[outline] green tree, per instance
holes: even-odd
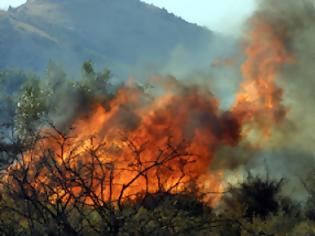
[[[94,67],[92,61],[87,61],[82,64],[83,73],[83,78],[76,85],[81,88],[85,92],[91,95],[92,94],[96,96],[104,95],[108,95],[109,91],[108,92],[109,80],[111,78],[111,74],[110,70],[106,69],[105,69],[101,72],[95,72]]]
[[[16,110],[15,123],[15,127],[18,133],[21,137],[25,137],[31,133],[33,133],[36,131],[40,121],[44,116],[47,112],[47,110],[44,91],[40,88],[38,84],[34,83],[33,85],[26,85],[22,90],[17,102]]]

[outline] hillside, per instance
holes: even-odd
[[[17,8],[12,8],[7,12],[0,12],[0,68],[16,67],[29,70],[42,71],[50,60],[58,62],[68,68],[77,69],[84,60],[92,59],[98,66],[109,66],[113,71],[128,72],[134,72],[138,70],[160,70],[175,60],[181,60],[183,68],[195,63],[209,65],[211,59],[214,55],[211,50],[216,41],[220,41],[211,31],[185,21],[168,12],[164,9],[160,9],[137,0],[29,0],[25,4]]]

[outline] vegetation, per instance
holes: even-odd
[[[182,163],[183,177],[187,174],[184,170],[185,166],[191,164],[183,158],[188,154],[185,145],[168,143],[165,147],[160,147],[155,150],[163,153],[149,164],[140,161],[131,169],[136,172],[135,178],[121,187],[119,197],[103,196],[95,186],[95,179],[91,178],[97,173],[98,187],[105,183],[110,190],[115,187],[115,177],[114,172],[119,171],[113,164],[100,161],[100,154],[107,151],[105,144],[101,143],[95,147],[84,150],[86,160],[76,160],[76,166],[72,161],[76,156],[76,150],[80,147],[80,143],[72,146],[67,159],[62,158],[68,140],[72,138],[67,136],[67,124],[73,119],[72,115],[88,110],[92,100],[100,102],[106,107],[111,99],[113,89],[110,83],[110,73],[107,69],[100,73],[95,71],[92,64],[89,60],[82,65],[82,78],[78,80],[69,80],[64,72],[56,65],[50,64],[45,75],[40,79],[33,75],[18,71],[5,71],[0,73],[1,124],[0,157],[1,172],[0,181],[0,235],[153,235],[213,235],[217,236],[260,235],[315,235],[315,208],[314,204],[315,194],[314,179],[310,178],[304,185],[309,193],[309,199],[304,203],[297,203],[283,194],[284,181],[250,175],[240,184],[229,187],[218,204],[211,206],[204,202],[192,180],[189,187],[176,192],[171,189],[181,184],[182,178],[168,188],[160,187],[154,194],[146,190],[132,197],[124,195],[137,179],[144,178],[148,187],[154,180],[148,178],[148,173],[152,168],[157,170],[171,161],[178,160]],[[139,160],[144,147],[137,148],[132,145],[132,140],[128,140],[135,160]],[[38,145],[47,138],[54,141],[57,147],[53,149]],[[37,132],[42,127],[49,127],[51,131],[43,136]],[[40,152],[40,159],[29,158],[28,153]],[[64,107],[63,101],[72,106]],[[155,180],[160,180],[158,174]]]

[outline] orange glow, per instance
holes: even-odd
[[[70,198],[77,198],[86,192],[81,182],[76,184],[82,177],[84,184],[89,186],[96,198],[104,202],[117,202],[120,198],[129,200],[136,199],[147,193],[154,193],[160,191],[175,193],[181,192],[194,183],[201,192],[221,192],[223,174],[209,173],[209,169],[216,149],[222,145],[236,145],[239,139],[240,128],[237,120],[228,112],[221,112],[218,107],[218,102],[211,94],[196,87],[173,87],[172,83],[164,81],[170,88],[161,88],[166,90],[163,95],[149,98],[143,91],[132,87],[124,88],[117,92],[117,96],[111,101],[110,110],[106,110],[101,104],[95,105],[90,114],[81,116],[74,122],[73,127],[67,134],[67,138],[52,129],[43,130],[41,136],[46,137],[37,142],[32,150],[24,154],[24,163],[27,163],[29,170],[28,178],[32,180],[31,186],[43,192],[40,188],[49,185],[54,189],[50,195],[50,201],[54,203],[58,199],[66,201]],[[50,169],[44,165],[42,169],[38,168],[39,164],[48,154],[56,161]],[[61,176],[66,182],[72,179],[73,183],[67,183],[65,187],[58,183],[54,183],[53,176]],[[217,202],[219,194],[206,195],[205,200],[210,203]],[[95,200],[92,196],[84,197],[85,204],[93,204]],[[49,154],[48,150],[54,151]],[[76,176],[78,172],[80,177]]]
[[[252,27],[248,35],[247,47],[245,48],[246,59],[241,68],[244,81],[241,85],[241,90],[237,95],[233,110],[240,118],[243,122],[253,122],[258,125],[264,136],[269,137],[271,126],[282,120],[286,116],[287,110],[282,104],[282,99],[283,91],[277,84],[276,79],[284,65],[292,63],[295,59],[288,51],[285,44],[287,34],[284,29],[278,30],[258,15],[251,21]]]
[[[224,145],[236,146],[240,141],[246,124],[255,123],[265,136],[270,135],[270,126],[280,121],[285,117],[286,109],[281,103],[282,91],[276,84],[276,78],[283,65],[292,62],[293,58],[287,51],[283,41],[286,32],[274,32],[272,27],[258,18],[253,22],[254,28],[249,35],[248,46],[245,51],[246,59],[241,69],[244,79],[231,111],[221,112],[218,102],[211,93],[197,86],[185,86],[174,79],[155,79],[155,94],[149,94],[135,86],[129,85],[119,90],[106,109],[102,104],[94,104],[89,114],[79,115],[73,123],[72,129],[64,135],[53,129],[42,130],[40,135],[44,138],[35,143],[34,147],[23,155],[22,162],[29,170],[28,177],[31,181],[31,187],[44,192],[43,186],[50,186],[49,200],[54,203],[59,199],[63,201],[79,198],[87,204],[94,205],[95,201],[108,202],[117,202],[122,199],[133,200],[143,196],[147,193],[166,191],[173,193],[181,192],[194,183],[200,192],[223,192],[224,169],[215,174],[209,171],[216,150]],[[221,198],[220,194],[213,195],[209,194],[203,199],[214,205]],[[40,162],[48,158],[56,162],[41,166]],[[55,181],[53,175],[65,180],[65,184]],[[87,193],[87,187],[92,191]],[[22,164],[17,164],[18,169]],[[16,167],[12,166],[11,171]]]

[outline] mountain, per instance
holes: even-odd
[[[182,66],[199,65],[209,65],[211,58],[216,57],[212,47],[221,40],[214,33],[204,28],[189,23],[165,10],[136,0],[28,0],[25,4],[17,8],[11,8],[6,12],[0,11],[0,68],[6,68],[15,67],[30,70],[43,71],[50,61],[58,62],[71,70],[77,70],[84,60],[93,60],[98,67],[107,66],[115,72],[135,72],[141,70],[157,71],[182,62]]]

